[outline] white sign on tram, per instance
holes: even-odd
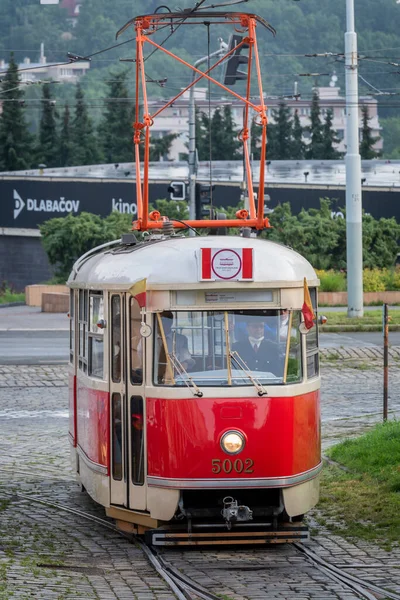
[[[253,281],[253,248],[201,248],[200,253],[199,268],[200,266],[199,281],[217,280],[222,281]]]

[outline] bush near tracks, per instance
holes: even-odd
[[[322,478],[321,499],[318,507],[320,515],[319,521],[331,530],[345,537],[358,538],[376,542],[382,547],[389,549],[398,544],[400,539],[400,422],[393,421],[378,425],[372,430],[356,439],[347,440],[330,449],[327,454],[334,462],[325,467]]]

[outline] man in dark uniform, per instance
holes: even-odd
[[[278,377],[281,373],[281,361],[279,357],[279,353],[277,344],[265,338],[265,332],[264,321],[259,317],[255,317],[247,323],[247,338],[232,345],[232,351],[238,353],[240,357],[246,364],[249,369],[253,371],[271,372]]]

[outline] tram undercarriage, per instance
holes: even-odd
[[[196,491],[182,491],[179,509],[173,520],[167,523],[148,518],[143,514],[112,508],[107,510],[107,515],[116,518],[117,527],[125,532],[144,536],[147,544],[156,546],[196,545],[240,545],[284,543],[309,540],[309,528],[301,523],[303,515],[290,518],[284,509],[282,489],[250,490],[227,490],[205,490],[200,494]]]

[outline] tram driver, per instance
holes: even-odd
[[[233,344],[232,351],[237,352],[240,357],[246,364],[249,369],[253,371],[271,372],[277,375],[280,371],[281,363],[279,356],[278,348],[277,344],[265,337],[265,324],[264,319],[260,316],[254,316],[249,319],[246,325],[247,333],[246,338]]]
[[[195,361],[190,354],[188,344],[188,338],[184,335],[179,333],[172,329],[174,316],[172,311],[164,311],[160,315],[169,354],[179,362],[186,371],[192,369],[195,364]],[[162,332],[158,331],[156,351],[156,356],[158,359],[158,383],[164,383],[167,369],[167,359],[161,333]]]

